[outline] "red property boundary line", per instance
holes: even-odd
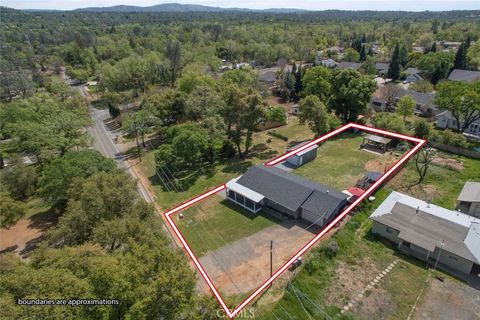
[[[231,319],[237,315],[241,310],[261,293],[289,267],[296,260],[315,244],[320,238],[330,230],[362,201],[384,182],[415,153],[426,144],[426,140],[388,131],[353,123],[349,123],[325,135],[315,139],[304,145],[269,161],[264,165],[271,166],[277,164],[285,160],[289,157],[299,152],[349,129],[354,128],[395,138],[397,138],[417,143],[417,145],[408,152],[398,161],[357,199],[351,204],[336,218],[331,222],[318,234],[305,245],[289,260],[239,305],[232,311],[229,309],[224,300],[183,236],[172,219],[171,215],[183,210],[204,199],[226,188],[225,184],[216,187],[199,196],[185,202],[174,208],[163,213],[172,228],[202,276],[210,288],[229,318]]]

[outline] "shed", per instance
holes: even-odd
[[[391,141],[391,139],[371,134],[369,134],[365,136],[364,135],[363,140],[362,147],[371,146],[376,147],[374,148],[381,149],[384,153],[387,149],[387,148]]]
[[[311,161],[317,157],[317,155],[318,145],[315,144],[311,146],[296,153],[290,157],[286,160],[287,163],[296,167],[299,167],[308,162]],[[288,152],[292,151],[301,147],[308,143],[309,142],[305,142],[296,145],[286,151]]]

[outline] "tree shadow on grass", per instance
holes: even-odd
[[[254,157],[263,160],[269,160],[278,155],[278,151],[270,149],[266,144],[262,143],[254,145],[247,156],[250,158]]]
[[[203,176],[209,179],[215,174],[216,170],[215,165],[211,164],[212,165],[206,165],[194,170],[190,169],[179,170],[174,172],[166,168],[161,168],[156,170],[155,174],[149,177],[149,180],[152,185],[161,187],[162,191],[167,192],[182,192],[188,190],[191,186],[195,184],[199,178]]]

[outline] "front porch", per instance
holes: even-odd
[[[258,213],[262,208],[262,204],[264,196],[237,183],[238,177],[227,182],[226,187],[226,198],[231,201],[249,211],[253,213]]]

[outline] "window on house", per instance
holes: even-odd
[[[411,244],[411,243],[407,241],[403,241],[402,244],[404,246],[410,248]]]
[[[386,227],[386,232],[390,234],[394,234],[393,233],[394,230],[389,227]]]
[[[458,258],[450,255],[448,255],[449,258],[453,260],[458,261]]]
[[[228,196],[229,198],[235,200],[235,195],[234,191],[230,190],[229,189]]]

